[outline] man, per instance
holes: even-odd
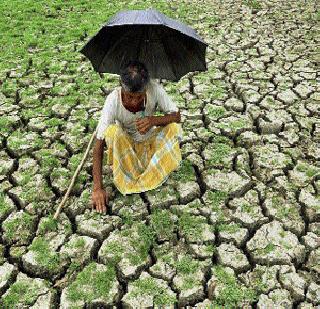
[[[170,172],[180,167],[182,159],[179,142],[182,138],[181,118],[179,110],[166,93],[162,86],[149,78],[148,70],[144,64],[138,61],[129,61],[121,71],[120,80],[120,86],[115,89],[108,95],[97,128],[97,134],[93,154],[93,180],[92,207],[101,213],[106,213],[106,206],[110,198],[102,186],[102,166],[104,147],[108,144],[108,164],[112,166],[115,185],[122,194],[142,192],[156,188],[166,181]],[[161,110],[167,114],[163,116],[153,116],[157,102]]]

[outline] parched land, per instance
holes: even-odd
[[[5,1],[0,2],[0,48],[1,52],[0,73],[0,308],[136,308],[140,307],[251,308],[319,308],[320,304],[320,24],[320,3],[315,0],[297,1],[237,0],[107,1]],[[54,220],[53,215],[67,189],[74,172],[96,127],[106,95],[118,85],[118,76],[110,74],[97,74],[79,50],[113,14],[122,9],[140,9],[152,7],[193,27],[209,45],[206,57],[208,72],[191,72],[177,83],[162,80],[165,89],[181,110],[184,135],[181,144],[183,160],[181,168],[173,172],[165,184],[155,190],[124,196],[113,185],[111,172],[104,163],[104,184],[110,195],[108,214],[101,214],[91,210],[92,170],[92,151],[58,220]]]

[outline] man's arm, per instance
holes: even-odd
[[[168,124],[173,122],[177,122],[177,123],[181,122],[181,118],[180,111],[176,112],[173,112],[169,114],[161,116],[151,116],[153,125],[158,126],[164,126]]]
[[[104,148],[106,144],[104,139],[101,140],[97,139],[95,141],[95,145],[93,151],[93,189],[92,198],[93,208],[96,207],[97,211],[102,213],[102,212],[106,213],[106,204],[108,203],[107,199],[108,197],[104,189],[103,190],[102,173],[102,167]]]
[[[105,144],[105,140],[104,139],[100,140],[99,139],[95,139],[95,145],[93,151],[93,189],[101,189],[103,184],[102,181],[102,165],[104,148]]]

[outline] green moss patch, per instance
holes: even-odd
[[[251,303],[257,300],[257,295],[256,291],[251,288],[248,288],[242,285],[240,285],[234,276],[226,271],[223,266],[219,265],[215,265],[212,269],[214,276],[218,279],[218,284],[222,286],[215,300],[218,305],[226,306],[226,308],[237,308],[241,307],[244,303]]]
[[[174,295],[170,295],[167,291],[168,287],[163,286],[158,284],[157,280],[151,277],[146,277],[148,278],[141,278],[132,283],[132,285],[134,289],[130,292],[129,297],[131,298],[135,298],[139,296],[147,295],[151,295],[153,298],[154,305],[158,306],[163,305],[168,305],[173,304],[177,302],[176,296]]]
[[[129,238],[130,244],[135,250],[135,253],[131,252],[128,254],[129,260],[134,264],[132,265],[136,265],[143,262],[147,258],[149,251],[150,247],[154,245],[155,241],[155,233],[153,229],[148,226],[144,224],[138,224],[137,227],[137,231],[138,237],[136,238]]]
[[[22,212],[22,215],[17,215],[11,219],[11,218],[6,220],[2,225],[6,239],[10,242],[14,242],[15,240],[19,240],[19,242],[23,242],[24,243],[28,241],[32,232],[30,229],[31,229],[34,224],[34,217],[29,214],[25,212]]]
[[[57,232],[58,230],[58,219],[54,219],[52,214],[42,220],[39,224],[38,227],[38,231],[39,235],[43,235],[47,233],[48,232]]]
[[[184,235],[187,237],[191,237],[193,239],[200,239],[202,238],[203,226],[204,223],[207,223],[205,218],[199,216],[195,216],[188,213],[183,213],[179,218],[179,226],[182,233]]]
[[[18,281],[11,285],[9,292],[9,293],[2,297],[0,301],[1,308],[16,308],[22,304],[23,304],[29,307],[33,305],[41,292],[38,287],[37,285],[32,282],[28,281]]]
[[[48,241],[41,236],[42,237],[36,237],[28,248],[30,251],[34,251],[35,253],[35,259],[38,264],[39,265],[46,269],[51,273],[55,273],[60,267],[59,267],[62,261],[66,256],[66,255],[56,252],[52,251],[49,245]]]
[[[177,170],[172,172],[171,176],[174,181],[181,182],[194,181],[196,178],[194,169],[190,160],[186,159],[185,158],[182,162],[181,167]]]
[[[165,210],[155,209],[151,216],[151,226],[154,231],[156,235],[161,235],[170,238],[172,235],[174,228],[174,223],[171,217],[171,213],[167,210]]]
[[[110,265],[103,265],[102,269],[97,269],[97,263],[91,262],[78,274],[74,282],[72,282],[68,288],[67,293],[67,299],[71,302],[76,302],[80,300],[84,301],[85,303],[89,303],[96,299],[103,297],[104,298],[108,298],[111,289],[116,279],[116,275],[115,268]]]

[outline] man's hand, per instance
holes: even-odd
[[[107,208],[106,207],[109,201],[109,197],[107,193],[104,189],[94,189],[92,193],[92,209],[93,211],[96,207],[97,212],[103,213],[105,214],[107,210]]]
[[[147,116],[143,118],[140,118],[136,119],[135,123],[136,123],[137,130],[138,130],[140,134],[144,134],[148,132],[150,128],[154,125],[153,118],[152,116]]]

